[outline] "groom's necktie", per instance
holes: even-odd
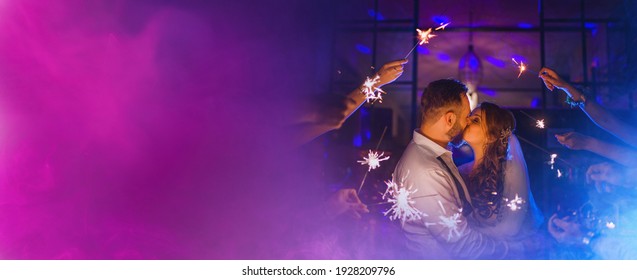
[[[437,157],[437,158],[447,170],[449,174],[450,174],[454,181],[455,186],[461,201],[463,205],[463,209],[462,212],[464,216],[468,215],[473,211],[472,207],[470,203],[467,199],[461,183],[458,180],[450,168],[442,157],[442,156]]]

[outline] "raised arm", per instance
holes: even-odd
[[[595,124],[612,134],[631,146],[637,147],[637,134],[633,133],[634,127],[621,120],[605,109],[594,100],[591,98],[587,98],[584,94],[561,78],[554,70],[545,67],[540,70],[539,76],[544,82],[547,88],[552,91],[556,88],[563,90],[575,102],[579,103],[579,106]]]
[[[330,101],[322,100],[316,101],[301,109],[302,113],[294,122],[292,129],[292,143],[301,144],[305,143],[331,130],[339,129],[342,125],[366,100],[366,96],[362,93],[361,89],[363,84],[345,96],[337,96],[329,97]],[[403,65],[408,61],[404,59],[389,62],[382,66],[376,74],[380,78],[374,86],[378,88],[394,81],[403,74]]]
[[[404,70],[403,65],[408,62],[406,59],[402,59],[389,62],[383,65],[376,75],[380,76],[379,77],[379,81],[374,86],[379,88],[394,81],[401,76]],[[362,85],[357,88],[348,94],[345,100],[345,110],[341,113],[344,117],[339,124],[335,129],[340,128],[340,125],[364,103],[366,99],[364,94],[362,94],[361,89]]]
[[[628,167],[637,167],[637,151],[634,149],[614,144],[589,136],[575,132],[567,132],[567,133],[555,135],[559,143],[570,149],[577,150],[587,150]]]

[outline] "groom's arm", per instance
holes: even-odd
[[[508,242],[490,237],[473,229],[463,214],[455,197],[453,189],[454,185],[448,174],[442,171],[432,170],[413,174],[405,180],[405,186],[413,185],[418,191],[412,195],[415,202],[414,207],[423,213],[422,219],[404,224],[404,231],[416,234],[426,229],[436,240],[453,258],[466,259],[495,259],[520,258],[524,252],[521,244]]]

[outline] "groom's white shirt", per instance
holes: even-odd
[[[414,131],[412,140],[407,147],[396,167],[394,174],[394,182],[403,182],[404,187],[412,187],[416,192],[410,195],[414,202],[413,206],[422,213],[421,218],[414,221],[405,221],[402,227],[407,240],[407,246],[417,257],[427,259],[488,259],[517,258],[521,257],[522,251],[521,244],[494,239],[471,228],[462,212],[462,204],[452,176],[456,176],[467,199],[470,197],[455,164],[453,164],[450,151],[440,146],[417,131]],[[449,174],[446,167],[437,159],[440,155],[454,174]]]

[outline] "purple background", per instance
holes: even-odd
[[[0,259],[191,259],[284,258],[291,249],[290,236],[283,236],[290,227],[300,227],[288,218],[298,197],[305,195],[303,188],[295,183],[295,175],[308,176],[288,169],[286,134],[280,128],[292,119],[290,110],[304,95],[324,92],[327,82],[330,41],[320,40],[329,37],[329,21],[321,17],[325,3],[300,4],[295,1],[267,1],[268,5],[237,1],[93,1],[63,0],[52,2],[30,0],[10,1],[0,3]]]

